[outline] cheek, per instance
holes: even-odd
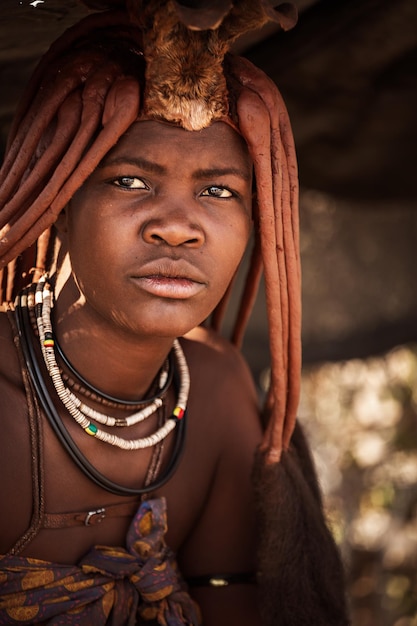
[[[227,234],[224,238],[219,237],[217,249],[216,260],[218,275],[223,277],[223,282],[228,284],[233,277],[245,253],[250,235],[249,219],[247,222],[242,222],[237,229],[236,223],[232,229],[228,229]]]
[[[93,221],[88,221],[79,220],[73,224],[73,228],[70,229],[68,239],[70,260],[73,272],[75,275],[78,283],[82,290],[89,284],[94,283],[98,289],[106,282],[106,274],[108,270],[115,262],[114,255],[114,251],[118,239],[105,232],[100,226]]]
[[[230,233],[228,245],[226,251],[228,251],[236,264],[239,264],[245,252],[250,236],[252,228],[252,221],[249,217],[245,216],[234,225]]]
[[[69,222],[68,239],[73,254],[81,258],[85,258],[105,256],[107,251],[110,255],[117,239],[117,227],[118,223],[115,219],[113,222],[97,208],[92,210],[88,208],[94,205],[90,203],[78,212],[74,211]]]

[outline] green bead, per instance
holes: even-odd
[[[93,436],[97,433],[97,428],[94,424],[90,423],[89,426],[86,427],[85,430],[87,433]]]

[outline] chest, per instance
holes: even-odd
[[[36,558],[67,563],[76,563],[94,544],[124,546],[126,534],[132,518],[131,508],[127,504],[140,503],[140,495],[119,496],[102,488],[76,463],[59,439],[43,411],[29,411],[24,392],[10,388],[2,395],[1,412],[5,435],[2,439],[0,463],[3,477],[0,494],[3,515],[0,523],[1,553],[6,551],[30,528],[34,509],[49,514],[83,513],[83,519],[93,523],[46,528],[41,526],[22,554]],[[168,543],[177,552],[199,515],[209,489],[213,469],[211,455],[203,452],[208,446],[200,446],[195,408],[190,410],[186,445],[170,480],[150,495],[164,496],[168,503]],[[135,451],[124,451],[89,437],[69,417],[62,408],[58,411],[71,439],[89,465],[101,475],[115,484],[134,489],[143,486],[150,473],[160,477],[170,464],[176,443],[176,434],[169,436],[160,448]],[[106,513],[119,508],[124,514]],[[103,509],[107,510],[104,517],[95,513]],[[135,436],[141,436],[140,429],[136,429]],[[157,424],[149,424],[147,428],[153,429]]]

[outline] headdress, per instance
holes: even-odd
[[[2,299],[12,299],[30,269],[50,267],[55,252],[56,239],[51,226],[72,196],[137,117],[168,120],[191,130],[202,129],[217,120],[225,120],[237,127],[247,143],[254,165],[257,192],[254,209],[255,241],[251,263],[233,333],[233,341],[239,345],[255,298],[262,270],[265,278],[271,357],[271,384],[266,404],[269,417],[262,448],[270,462],[279,460],[282,448],[287,448],[294,428],[299,393],[301,316],[297,164],[288,116],[280,94],[271,80],[246,60],[227,54],[231,43],[244,32],[274,19],[286,30],[295,23],[294,7],[288,3],[272,10],[265,0],[216,0],[203,10],[195,7],[196,3],[171,0],[84,0],[91,9],[103,10],[88,16],[56,41],[39,64],[15,117],[3,166],[0,172],[0,292]],[[219,326],[226,303],[226,296],[212,315],[213,326]]]

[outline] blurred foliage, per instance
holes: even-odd
[[[337,363],[327,363],[304,370],[303,377],[300,418],[309,436],[326,501],[329,521],[340,546],[346,567],[353,626],[417,626],[417,346],[402,346],[381,357]]]

